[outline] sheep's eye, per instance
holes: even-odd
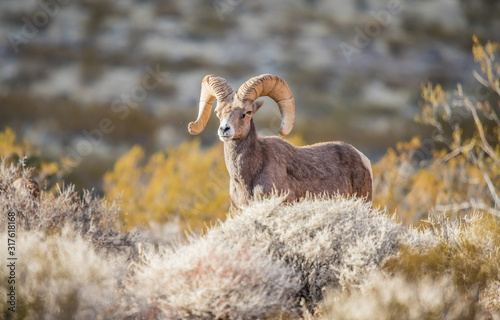
[[[219,114],[220,113],[216,111],[215,113],[218,118],[220,118]]]
[[[252,112],[250,111],[248,111],[242,115],[242,119],[244,119],[247,115],[250,116]]]

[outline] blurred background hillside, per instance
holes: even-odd
[[[69,171],[65,181],[101,192],[103,173],[111,170],[116,160],[138,144],[150,155],[193,138],[187,132],[187,124],[196,118],[201,79],[208,73],[225,77],[235,89],[248,78],[263,73],[277,74],[287,81],[296,100],[297,118],[293,133],[299,134],[306,143],[333,140],[343,140],[353,144],[374,160],[378,160],[388,148],[415,135],[429,136],[429,130],[414,123],[421,92],[420,84],[427,81],[439,82],[445,90],[453,89],[459,81],[470,95],[480,95],[479,87],[470,74],[475,68],[471,50],[473,33],[481,40],[500,41],[500,2],[493,0],[419,0],[296,0],[292,1],[192,0],[123,0],[117,1],[95,0],[2,0],[0,4],[0,132],[9,127],[38,151],[37,156],[44,161],[67,158]],[[279,123],[276,106],[268,100],[256,117],[257,125],[262,134],[277,134]],[[214,116],[200,138],[203,147],[215,143],[217,121]]]

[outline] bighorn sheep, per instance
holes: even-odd
[[[268,96],[276,102],[281,112],[281,135],[289,135],[294,123],[295,104],[290,89],[284,80],[274,75],[264,74],[246,81],[235,94],[225,79],[211,75],[205,76],[202,82],[198,119],[188,125],[189,132],[194,135],[201,133],[208,122],[214,100],[217,99],[217,106],[215,112],[220,121],[218,136],[224,143],[225,162],[230,176],[230,195],[235,205],[239,207],[246,205],[251,198],[257,194],[270,194],[275,190],[281,193],[288,193],[287,201],[292,202],[304,197],[308,194],[317,195],[339,193],[345,195],[357,195],[371,202],[372,194],[372,172],[370,162],[367,157],[349,144],[342,142],[327,142],[301,147],[295,147],[279,137],[258,137],[252,116],[262,106],[263,102],[254,100],[262,96]]]

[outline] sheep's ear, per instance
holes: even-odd
[[[253,102],[253,113],[257,112],[264,103],[264,101],[262,100],[257,101]]]

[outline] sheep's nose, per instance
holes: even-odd
[[[220,133],[225,134],[226,134],[230,131],[230,127],[226,125],[227,126],[220,126],[219,129]]]

